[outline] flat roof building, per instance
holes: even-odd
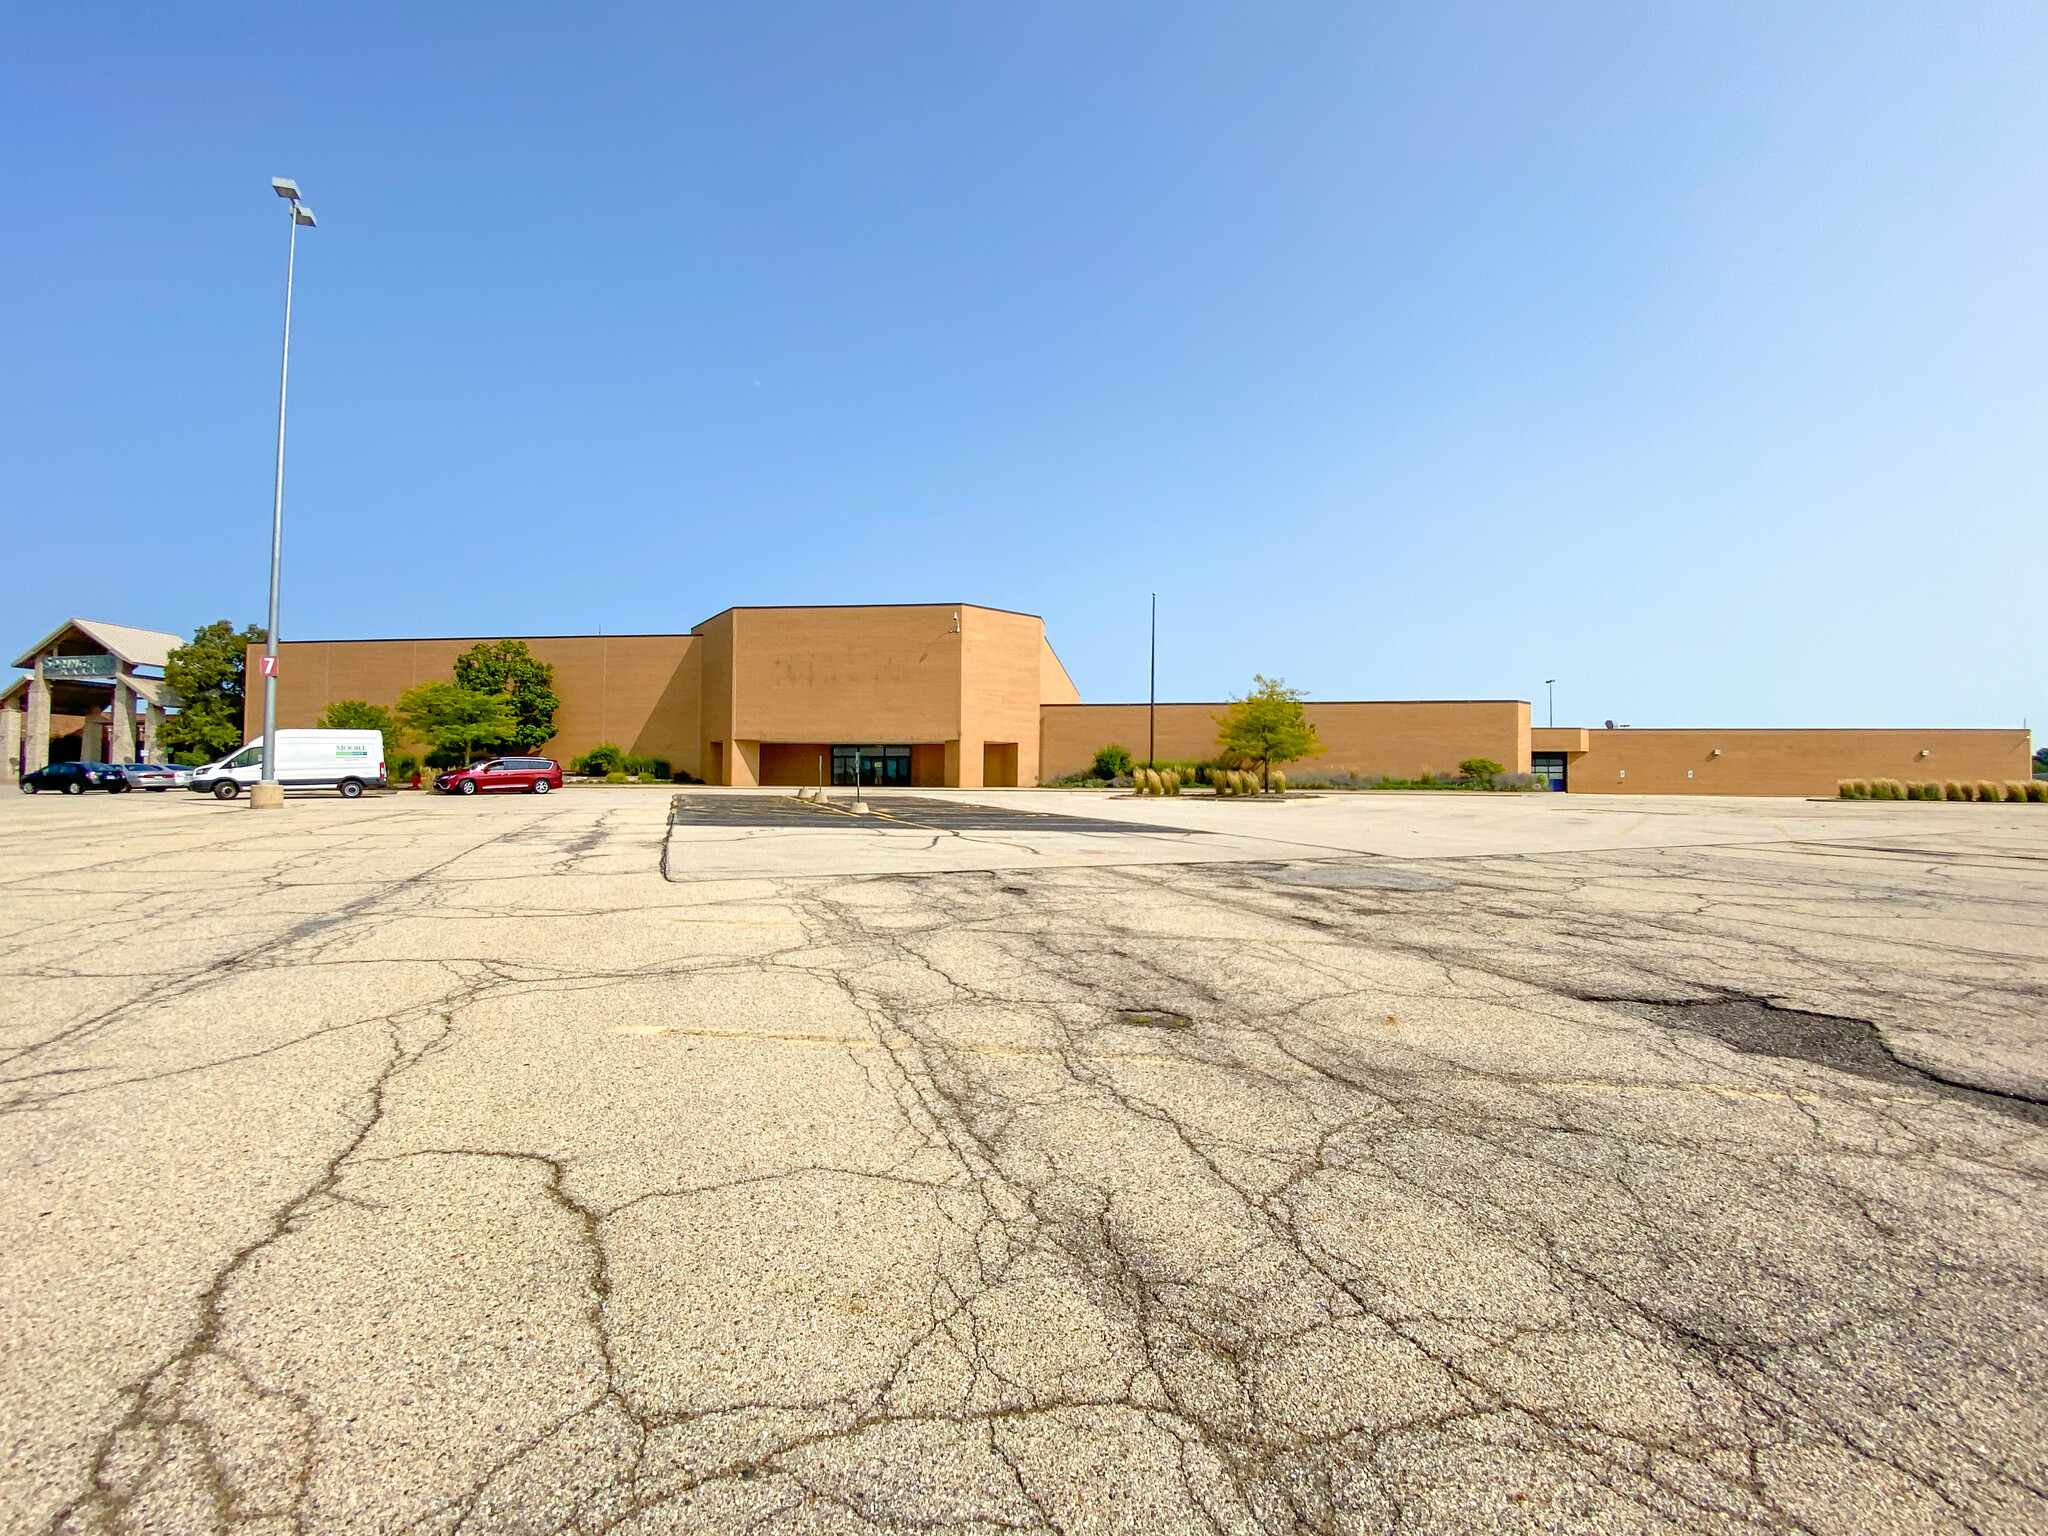
[[[1024,787],[1085,770],[1097,749],[1114,741],[1142,756],[1154,715],[1145,704],[1084,704],[1036,616],[966,603],[728,608],[681,634],[300,641],[280,645],[278,724],[311,727],[330,703],[351,698],[391,707],[408,687],[451,677],[454,659],[475,644],[522,637],[536,658],[553,665],[560,704],[548,752],[569,759],[607,741],[716,785],[851,783],[856,760],[866,781],[924,787]],[[1533,728],[1527,700],[1493,700],[1311,701],[1306,708],[1327,750],[1305,768],[1372,778],[1454,773],[1460,760],[1483,756],[1577,793],[1832,794],[1842,777],[2016,781],[2032,773],[2026,730],[1594,730]],[[1218,702],[1157,705],[1157,757],[1198,761],[1215,756]],[[261,731],[258,705],[244,736]]]

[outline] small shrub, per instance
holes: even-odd
[[[2004,800],[2009,803],[2015,802],[2024,803],[2028,797],[2028,791],[2027,784],[2022,781],[2008,781],[2004,787]]]
[[[584,756],[572,760],[570,767],[572,771],[585,776],[598,777],[624,771],[624,753],[615,743],[605,742],[592,747]]]
[[[1895,779],[1886,779],[1881,781],[1883,788],[1883,798],[1891,800],[1901,801],[1905,799],[1905,789],[1903,783]]]
[[[608,784],[623,784],[628,782],[627,775],[621,771],[614,771],[604,775],[604,782]]]
[[[1112,780],[1130,775],[1133,765],[1133,757],[1127,749],[1117,744],[1108,744],[1097,751],[1091,766],[1091,776],[1107,780]]]
[[[1962,801],[1970,798],[1964,789],[1963,785],[1957,781],[1946,781],[1944,785],[1943,798],[1947,801]]]
[[[1937,781],[1923,781],[1912,785],[1912,798],[1924,801],[1939,801],[1942,797],[1942,787]]]
[[[2035,803],[2048,803],[2048,781],[2034,779],[2026,782],[2025,787],[2028,801]]]
[[[1844,799],[1855,799],[1853,780],[1843,779],[1838,781],[1838,797]]]
[[[1180,777],[1177,771],[1170,769],[1164,774],[1164,792],[1170,796],[1179,796],[1181,785]]]
[[[1983,780],[1976,785],[1976,798],[1980,801],[1996,802],[2002,799],[2002,792],[1999,785],[1995,781]]]
[[[1287,786],[1287,779],[1284,772],[1274,771],[1271,776],[1271,783],[1273,790],[1277,793],[1285,793]]]

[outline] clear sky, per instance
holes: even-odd
[[[1161,697],[1220,698],[1262,670],[1324,697],[1528,697],[1556,677],[1559,723],[2041,726],[2048,716],[2039,601],[2048,542],[2048,6],[2025,4],[1091,3],[103,5],[83,0],[0,16],[0,525],[9,548],[5,643],[22,647],[69,614],[175,630],[263,613],[286,218],[268,178],[296,176],[321,225],[301,238],[293,353],[284,620],[286,638],[682,630],[729,604],[969,601],[1039,613],[1086,699],[1144,696],[1147,593],[1160,593]]]

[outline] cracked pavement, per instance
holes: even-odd
[[[669,792],[623,788],[494,801],[294,799],[276,816],[181,796],[1,801],[0,1522],[19,1532],[2037,1532],[2048,1526],[2048,1029],[2048,809],[2024,807],[1389,795],[1241,805],[994,793],[953,797],[1174,828],[962,835],[846,826],[837,838],[669,827]]]

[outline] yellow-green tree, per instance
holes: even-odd
[[[1288,688],[1283,681],[1255,674],[1254,686],[1244,697],[1231,700],[1226,713],[1213,717],[1219,726],[1218,745],[1221,756],[1257,765],[1263,783],[1270,789],[1270,765],[1316,757],[1325,750],[1303,708],[1301,691]]]
[[[445,753],[461,752],[466,767],[478,747],[500,743],[512,735],[518,724],[513,701],[508,694],[473,691],[451,682],[439,681],[422,684],[401,694],[396,713],[409,735]]]

